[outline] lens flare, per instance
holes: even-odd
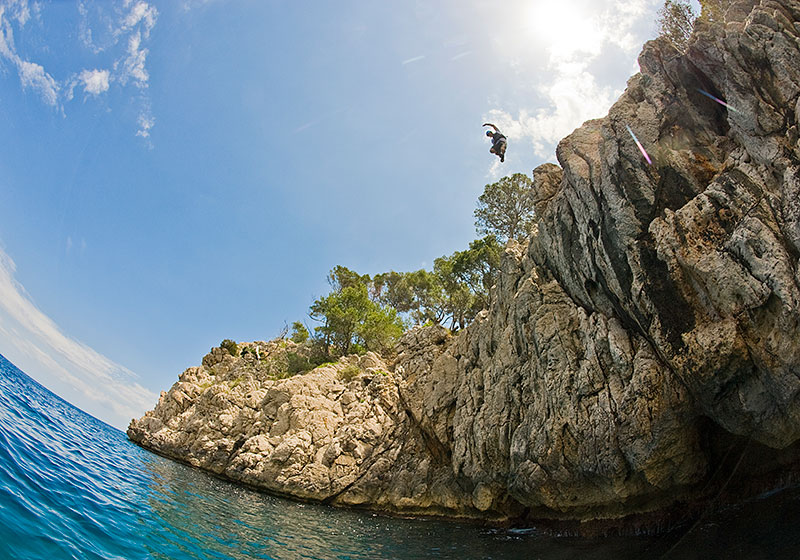
[[[626,124],[627,129],[634,141],[646,160],[649,165],[652,165],[652,162],[646,151],[633,132],[630,127]]]
[[[708,97],[729,109],[737,113],[740,113],[740,111],[718,98],[707,92],[703,90],[698,88],[698,91],[702,94]]]

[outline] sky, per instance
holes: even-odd
[[[270,340],[295,319],[315,326],[306,313],[313,300],[327,293],[326,273],[338,263],[364,274],[430,268],[435,258],[463,249],[476,237],[473,210],[485,186],[510,173],[525,173],[555,158],[555,144],[587,119],[604,116],[638,66],[636,60],[644,42],[656,35],[657,0],[450,0],[409,2],[241,0],[0,0],[0,353],[45,386],[87,412],[120,429],[155,405],[158,395],[223,339]],[[488,152],[490,145],[481,124],[493,121],[510,139],[505,164]]]

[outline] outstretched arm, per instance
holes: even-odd
[[[490,123],[485,123],[481,126],[489,126],[495,130],[495,132],[500,132],[499,130],[494,124]]]

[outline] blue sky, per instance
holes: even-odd
[[[223,339],[266,340],[277,335],[285,323],[307,319],[308,306],[327,291],[326,274],[337,263],[367,274],[429,267],[436,257],[465,248],[475,235],[472,212],[485,185],[513,172],[527,173],[544,161],[554,161],[555,143],[588,118],[603,116],[634,71],[642,43],[655,35],[657,0],[599,1],[444,0],[437,2],[298,2],[259,0],[138,0],[58,1],[0,0],[0,323],[0,352],[49,388],[97,417],[121,428],[154,404],[158,394]],[[489,154],[481,123],[492,120],[510,137],[505,165]]]

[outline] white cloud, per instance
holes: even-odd
[[[9,59],[13,57],[13,32],[10,26],[4,16],[5,8],[0,4],[0,55]]]
[[[157,10],[144,1],[125,0],[124,5],[129,11],[123,22],[120,32],[129,32],[125,58],[115,63],[114,68],[119,71],[117,78],[123,86],[131,80],[139,89],[143,90],[148,87],[150,78],[146,65],[146,61],[149,50],[142,47],[143,39],[147,39],[156,22],[158,14]],[[155,125],[155,121],[149,101],[146,97],[142,97],[140,111],[137,119],[138,129],[135,135],[146,139],[150,138],[150,131]]]
[[[92,28],[90,27],[88,19],[88,10],[84,1],[79,1],[77,7],[79,13],[81,17],[79,25],[79,36],[84,46],[92,50],[96,54],[102,51],[104,48],[95,45],[94,41]]]
[[[137,382],[135,374],[85,345],[65,335],[55,323],[36,307],[22,285],[15,279],[16,265],[10,257],[0,250],[0,336],[3,340],[3,354],[26,372],[82,409],[120,428],[124,428],[131,418],[140,416],[156,402],[157,395]]]
[[[108,70],[96,70],[83,70],[79,77],[84,85],[84,90],[88,93],[95,95],[105,92],[109,89],[109,78],[110,74]]]
[[[183,11],[189,11],[195,8],[201,8],[205,7],[210,4],[211,4],[216,2],[220,0],[185,0],[183,4]]]
[[[0,17],[2,14],[2,10],[7,9],[10,17],[17,21],[22,26],[31,18],[30,9],[28,0],[5,0],[2,7],[0,5]]]
[[[568,0],[560,0],[556,2],[538,2],[530,4],[529,12],[526,16],[529,29],[533,36],[543,43],[553,59],[567,59],[579,53],[584,54],[597,54],[603,42],[603,31],[597,20],[597,15],[576,5]]]
[[[622,91],[599,83],[599,77],[591,73],[591,65],[610,44],[631,53],[632,58],[641,45],[634,31],[642,27],[642,22],[655,17],[656,0],[616,0],[612,2],[592,3],[575,0],[559,0],[559,2],[542,2],[530,5],[528,19],[529,31],[546,53],[545,68],[538,83],[532,86],[535,93],[546,102],[544,107],[509,109],[505,107],[496,107],[484,115],[487,121],[493,122],[512,140],[527,140],[538,157],[554,159],[554,144],[588,119],[603,117]],[[523,67],[519,59],[509,56],[509,63],[520,72]],[[501,48],[509,48],[509,44],[501,42]]]
[[[149,108],[145,108],[140,114],[138,118],[139,129],[136,134],[137,135],[147,139],[150,135],[150,130],[155,124],[155,119],[150,112]]]
[[[660,0],[615,0],[600,15],[601,24],[604,29],[607,40],[626,50],[636,50],[640,48],[640,42],[633,33],[633,29],[638,26],[643,19],[650,22],[654,22],[656,17],[656,8],[664,3]]]
[[[492,157],[492,162],[487,172],[486,177],[496,179],[500,177],[502,169],[501,168],[501,163],[497,157]]]
[[[562,68],[556,70],[550,82],[542,85],[539,91],[548,101],[549,107],[539,109],[532,113],[525,109],[521,109],[516,117],[501,109],[491,109],[485,117],[486,121],[495,123],[510,140],[522,140],[527,139],[532,143],[535,155],[546,158],[554,156],[553,146],[578,126],[587,120],[602,116],[612,104],[620,92],[607,87],[600,87],[593,76],[583,69]]]
[[[36,90],[47,104],[53,106],[57,106],[59,87],[55,79],[39,64],[22,59],[17,53],[14,44],[13,29],[11,25],[11,20],[16,20],[20,26],[27,22],[30,16],[27,0],[6,0],[5,4],[0,4],[0,57],[5,58],[16,66],[22,87]]]
[[[112,48],[117,47],[118,52],[110,69],[84,68],[59,81],[46,70],[42,64],[26,58],[19,53],[14,43],[14,31],[21,29],[32,18],[41,24],[43,6],[37,2],[30,4],[28,0],[0,0],[0,65],[5,59],[17,69],[22,88],[36,91],[46,104],[64,111],[62,104],[73,100],[75,87],[82,86],[86,93],[96,97],[110,89],[115,82],[121,87],[131,84],[142,90],[148,88],[150,76],[146,64],[149,51],[144,45],[157,21],[158,13],[156,8],[144,0],[116,0],[111,11],[105,3],[77,2],[77,11],[80,17],[78,36],[80,43],[97,55],[104,53],[113,55]],[[147,138],[155,122],[147,97],[141,94],[136,97],[140,103],[137,135]]]
[[[122,67],[119,78],[122,84],[126,84],[130,78],[141,88],[146,88],[148,84],[149,76],[145,66],[146,57],[149,51],[146,49],[141,49],[141,35],[137,32],[129,37],[127,55],[122,63]]]
[[[402,65],[406,65],[412,63],[425,59],[425,55],[421,55],[411,58],[407,59],[401,62]]]
[[[123,30],[131,29],[141,23],[143,27],[145,38],[149,36],[149,32],[155,25],[158,13],[156,9],[143,1],[139,1],[134,4],[131,0],[126,0],[124,6],[130,7],[130,11],[124,19],[124,23]]]
[[[57,106],[59,86],[53,77],[45,71],[43,67],[39,64],[21,60],[18,60],[18,69],[21,82],[24,88],[30,87],[38,92],[46,103],[52,106]]]

